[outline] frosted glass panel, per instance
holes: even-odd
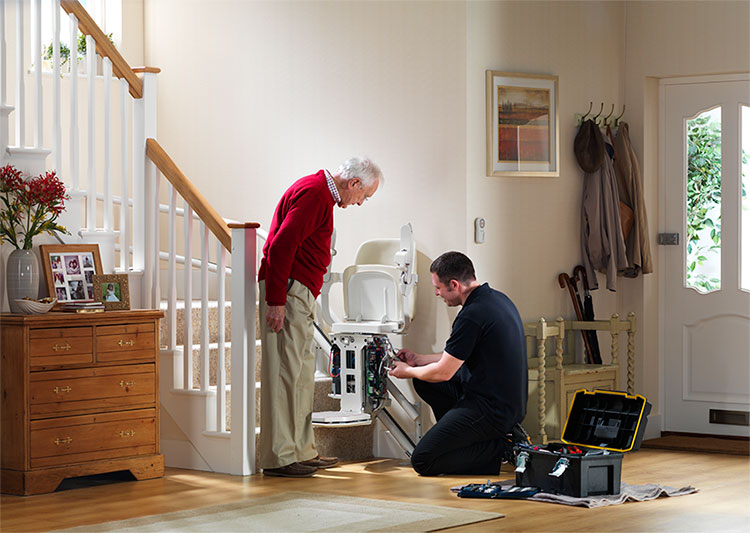
[[[750,290],[750,106],[742,106],[741,107],[741,170],[742,176],[741,187],[741,288],[745,290]]]
[[[721,289],[721,106],[701,113],[687,121],[687,155],[686,250],[686,286],[705,293]]]

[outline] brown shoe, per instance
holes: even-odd
[[[263,474],[267,476],[298,478],[304,478],[313,476],[317,470],[316,467],[297,462],[278,468],[263,468]]]
[[[305,466],[314,467],[318,469],[322,469],[329,468],[336,465],[340,460],[336,457],[324,457],[319,455],[314,458],[309,460],[298,463]]]

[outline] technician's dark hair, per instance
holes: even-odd
[[[441,283],[447,284],[452,278],[462,283],[466,283],[476,279],[475,272],[472,261],[465,255],[456,251],[450,251],[444,253],[432,262],[430,268],[430,272],[436,274]]]

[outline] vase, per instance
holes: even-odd
[[[36,256],[31,250],[15,249],[8,257],[6,267],[6,285],[10,309],[12,313],[22,313],[22,311],[14,300],[26,298],[37,299],[39,286],[40,272],[38,261]]]

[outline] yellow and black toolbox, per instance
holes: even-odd
[[[616,494],[620,493],[621,468],[623,453],[639,449],[643,437],[651,405],[644,396],[604,390],[589,391],[582,389],[575,393],[562,434],[562,443],[553,443],[538,446],[522,444],[516,447],[516,486],[535,487],[544,492],[580,497]]]

